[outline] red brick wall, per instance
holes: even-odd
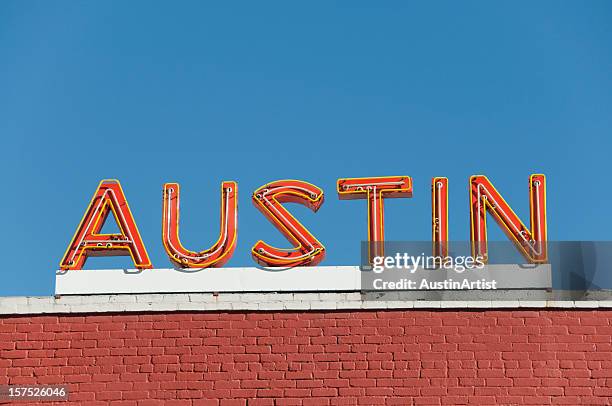
[[[161,405],[335,405],[582,404],[612,404],[612,311],[539,311],[392,311],[184,313],[8,317],[0,317],[0,384],[69,384],[74,404]]]

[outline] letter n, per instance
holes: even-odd
[[[527,260],[533,263],[547,262],[546,192],[545,176],[541,174],[532,174],[529,179],[530,217],[530,228],[527,228],[495,188],[486,176],[480,175],[470,177],[471,198],[470,211],[472,252],[473,256],[482,256],[486,263],[488,259],[486,215],[487,209],[510,240],[514,242],[519,250]]]

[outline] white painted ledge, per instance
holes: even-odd
[[[587,296],[592,300],[578,300],[582,295],[555,295],[543,288],[550,286],[550,267],[531,268],[514,265],[489,265],[482,276],[498,277],[504,281],[500,290],[478,291],[461,291],[361,292],[362,284],[367,282],[362,271],[356,266],[309,267],[280,270],[253,268],[224,268],[187,272],[173,269],[137,270],[87,270],[56,273],[56,297],[0,297],[0,315],[131,312],[216,311],[314,311],[380,309],[496,309],[539,308],[562,308],[567,309],[612,308],[611,291]],[[432,271],[419,269],[414,277],[421,277]],[[540,289],[519,291],[527,286]]]
[[[82,313],[135,312],[213,311],[309,311],[391,309],[518,309],[522,308],[557,309],[612,309],[612,300],[591,300],[585,301],[563,300],[488,300],[469,301],[449,300],[363,300],[360,292],[341,292],[339,293],[224,293],[216,295],[208,293],[186,294],[131,294],[109,295],[79,295],[56,297],[8,297],[0,298],[0,315],[22,315]]]
[[[57,271],[55,295],[94,294],[180,293],[247,292],[278,292],[359,291],[361,286],[361,274],[358,266],[330,266],[328,267],[298,267],[287,269],[239,268],[214,268],[192,271],[172,269],[157,269],[143,270],[131,269],[64,271]]]
[[[449,270],[419,268],[413,273],[403,269],[388,269],[382,274],[364,271],[357,266],[326,266],[286,268],[282,269],[245,267],[247,268],[215,268],[192,271],[169,269],[136,270],[132,269],[64,271],[57,271],[55,295],[100,294],[180,293],[263,292],[351,292],[372,289],[374,279],[382,278],[387,281],[398,281],[404,278],[411,279],[418,284],[423,278],[432,281],[448,279],[490,280],[497,281],[497,289],[545,289],[551,286],[551,265],[540,265],[490,264],[481,269],[474,269],[460,273]]]

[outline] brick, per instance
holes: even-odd
[[[611,396],[612,378],[611,310],[555,310],[402,311],[396,310],[321,312],[158,313],[62,316],[40,316],[0,319],[0,383],[70,383],[75,397],[72,401],[90,404],[246,404],[248,398],[263,404],[291,405],[320,404],[330,405],[423,404],[604,404]]]

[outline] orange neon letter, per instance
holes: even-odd
[[[498,224],[527,260],[533,263],[547,262],[547,248],[546,237],[547,233],[546,212],[546,199],[545,176],[541,174],[532,174],[529,179],[530,213],[531,229],[526,227],[494,187],[487,177],[482,175],[473,176],[470,178],[471,196],[470,212],[472,252],[473,256],[481,255],[486,262],[488,253],[487,242],[486,211],[489,210]]]
[[[448,256],[448,179],[444,177],[434,177],[432,180],[432,184],[431,188],[432,192],[432,232],[433,256],[438,257],[444,257]]]
[[[384,250],[383,246],[384,238],[384,198],[412,197],[412,182],[410,176],[394,176],[392,177],[377,177],[355,178],[338,179],[337,184],[338,195],[341,200],[350,199],[362,199],[367,198],[368,202],[368,231],[369,251],[369,259],[372,263],[375,256],[384,256]]]
[[[279,267],[310,266],[318,264],[325,258],[325,247],[280,203],[289,202],[302,204],[316,212],[324,202],[324,195],[321,189],[309,183],[297,180],[279,180],[265,185],[257,189],[253,194],[253,203],[287,239],[295,245],[295,249],[287,250],[273,247],[260,240],[252,248],[252,255],[256,262],[264,266]]]
[[[103,180],[99,185],[88,207],[60,264],[61,270],[81,270],[88,256],[113,256],[130,255],[136,267],[140,269],[150,269],[152,265],[142,240],[120,184],[118,180]],[[118,234],[99,234],[110,212],[112,212],[120,231]]]
[[[182,244],[179,237],[180,191],[179,183],[164,183],[162,223],[162,239],[165,250],[172,262],[182,268],[199,268],[218,267],[224,265],[231,257],[235,248],[237,236],[237,183],[232,181],[222,182],[221,189],[221,220],[220,235],[216,243],[210,248],[204,251],[198,252],[187,250]]]

